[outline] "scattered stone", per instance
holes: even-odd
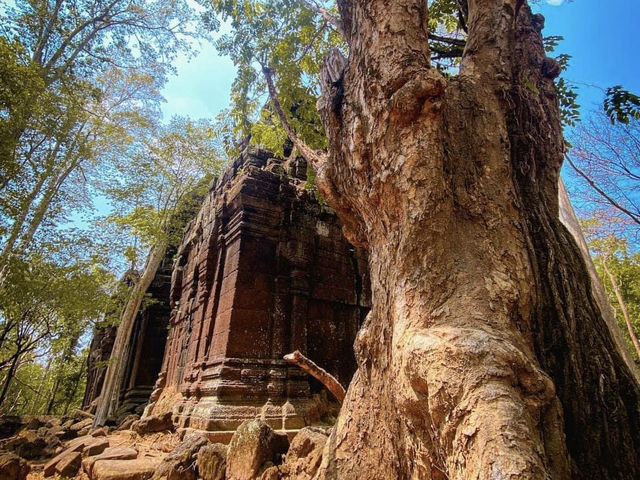
[[[141,418],[137,415],[135,414],[131,414],[127,416],[126,416],[118,426],[116,430],[126,430],[131,429],[131,428],[133,424]]]
[[[95,437],[106,437],[108,434],[108,429],[105,427],[95,427],[91,429],[90,428],[89,434],[90,436]]]
[[[109,446],[109,441],[105,438],[95,438],[95,441],[87,445],[82,451],[82,456],[85,457],[95,456],[100,454],[104,452]]]
[[[60,459],[55,466],[55,472],[62,476],[69,477],[74,477],[78,472],[81,466],[82,458],[81,453],[77,452],[67,452],[62,453]]]
[[[210,443],[205,436],[190,434],[165,457],[158,467],[153,477],[153,480],[197,480],[198,476],[196,468],[196,456],[201,448]]]
[[[67,450],[78,452],[82,452],[86,446],[91,444],[96,441],[96,437],[93,437],[89,435],[79,437],[69,442],[67,446]]]
[[[93,419],[89,418],[80,421],[74,424],[70,427],[70,430],[78,433],[79,436],[83,436],[80,433],[82,430],[89,429],[93,426]]]
[[[227,446],[219,443],[205,445],[205,446],[200,449],[197,455],[197,467],[199,476],[203,480],[224,480],[225,478],[227,451]]]
[[[71,415],[75,418],[90,419],[94,421],[95,417],[93,414],[79,409],[75,409]]]
[[[12,453],[5,453],[0,455],[0,480],[25,480],[30,470],[29,464],[22,458]]]
[[[0,415],[0,439],[5,439],[13,436],[23,427],[24,423],[23,417],[15,416]]]
[[[142,435],[164,431],[171,431],[175,428],[172,419],[172,412],[166,412],[165,414],[143,418],[133,423],[131,429],[140,435]]]
[[[81,437],[83,438],[76,439],[69,443],[66,449],[46,463],[44,467],[44,476],[47,477],[53,475],[57,470],[57,466],[72,454],[77,453],[82,458],[82,452],[87,446],[96,441],[95,437]]]
[[[0,448],[3,450],[16,453],[19,456],[29,460],[40,458],[46,458],[55,454],[55,449],[61,445],[60,440],[55,436],[50,434],[43,436],[31,430],[23,430],[21,433],[0,443]]]
[[[39,416],[30,417],[24,427],[25,430],[33,430],[35,431],[42,427],[46,426],[47,419],[43,417]]]
[[[105,439],[88,436],[83,437],[80,437],[73,440],[68,444],[66,449],[46,463],[44,467],[44,473],[45,477],[53,475],[56,471],[56,467],[68,453],[79,453],[82,458],[82,452],[89,446],[99,442],[104,442]]]
[[[281,464],[282,455],[288,450],[288,440],[286,435],[276,433],[265,423],[258,420],[250,420],[242,423],[233,436],[228,448],[226,475],[227,480],[246,480],[258,478],[263,471],[270,466],[266,463]]]
[[[106,449],[100,454],[96,456],[85,458],[82,462],[82,467],[85,473],[91,477],[94,464],[100,460],[129,460],[137,458],[138,452],[134,448],[124,447],[111,447]]]
[[[322,453],[328,437],[328,433],[323,429],[315,427],[307,427],[300,430],[298,434],[293,439],[286,455],[284,463],[278,468],[278,477],[272,478],[305,480],[311,480],[314,476],[320,465],[322,460]],[[269,480],[271,477],[264,477],[260,480]]]
[[[61,426],[62,422],[62,418],[54,416],[55,417],[50,417],[48,418],[45,426],[50,429],[53,429]]]
[[[133,460],[98,460],[93,466],[92,471],[91,480],[147,480],[152,477],[157,466],[157,460],[146,457]]]
[[[69,419],[62,423],[62,425],[61,425],[63,429],[71,429],[69,428],[77,422],[73,419]]]
[[[261,474],[260,480],[279,480],[280,476],[280,471],[278,467],[273,465],[269,467]]]
[[[300,430],[297,435],[293,438],[289,449],[286,455],[286,462],[290,462],[308,457],[313,452],[318,450],[322,451],[328,437],[328,433],[324,429],[313,427],[307,427]]]

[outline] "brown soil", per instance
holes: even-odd
[[[177,433],[158,433],[141,436],[130,430],[125,430],[112,433],[107,437],[110,443],[110,447],[132,447],[137,449],[139,453],[138,458],[146,457],[155,458],[159,461],[179,443],[179,439]],[[32,472],[27,476],[27,480],[44,480],[42,468],[46,462],[39,462],[37,463],[31,463],[32,467]],[[72,479],[77,480],[89,480],[89,478],[82,470]],[[55,476],[47,478],[52,479],[60,478]]]

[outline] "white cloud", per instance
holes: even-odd
[[[563,4],[564,2],[564,0],[547,0],[547,3],[552,6],[559,6]]]

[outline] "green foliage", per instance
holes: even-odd
[[[460,28],[458,8],[456,0],[430,0],[429,5],[429,27],[431,32],[444,31],[451,34]]]
[[[96,256],[87,255],[87,249],[81,249],[85,257],[78,257],[76,244],[64,242],[60,244],[41,245],[40,250],[26,258],[14,256],[6,270],[7,279],[0,290],[0,391],[0,411],[18,413],[45,413],[56,405],[77,405],[84,376],[85,364],[80,354],[83,336],[113,304],[111,293],[115,280]],[[53,392],[54,381],[57,386]]]
[[[165,127],[159,124],[160,89],[173,69],[171,62],[178,53],[190,52],[193,39],[207,37],[206,29],[218,26],[214,17],[198,25],[196,12],[186,0],[101,0],[90,2],[31,0],[0,0],[0,408],[17,412],[59,412],[77,403],[82,390],[86,336],[96,323],[113,323],[118,317],[128,289],[117,286],[110,271],[122,271],[120,257],[135,267],[142,250],[159,239],[180,235],[168,218],[188,202],[184,192],[203,190],[202,179],[216,170],[219,155],[212,155],[210,127],[178,120]],[[96,214],[90,207],[96,199],[103,210],[112,210],[113,216],[95,223]]]
[[[221,36],[216,45],[219,51],[230,56],[237,68],[237,74],[232,87],[230,110],[224,114],[233,126],[226,129],[226,146],[237,145],[250,137],[252,144],[259,144],[279,154],[283,154],[283,145],[286,135],[277,114],[269,105],[267,89],[262,73],[263,66],[273,72],[278,98],[289,123],[300,139],[313,148],[326,148],[326,138],[316,110],[316,103],[320,94],[319,81],[320,66],[329,49],[337,47],[344,50],[346,46],[340,35],[331,24],[307,7],[299,0],[260,1],[256,0],[203,0],[203,5],[210,7],[209,15],[218,16],[231,25],[231,31]],[[462,38],[457,5],[455,0],[430,0],[430,22],[433,30]],[[461,49],[459,45],[433,41],[443,57],[437,61],[439,68],[446,69],[456,65]],[[313,2],[337,18],[338,14],[334,1]]]
[[[633,119],[640,120],[640,97],[624,89],[622,86],[618,85],[607,89],[605,99],[603,103],[603,108],[613,124],[617,122],[627,124]]]
[[[640,360],[634,347],[625,321],[622,312],[620,301],[615,294],[612,277],[620,291],[624,303],[628,311],[634,332],[637,338],[640,334],[640,253],[633,253],[629,252],[627,241],[623,239],[610,234],[593,235],[594,231],[601,229],[601,223],[594,218],[583,225],[592,238],[589,244],[597,271],[616,315],[621,330],[628,343],[631,352],[636,362],[640,364]]]
[[[99,182],[102,195],[109,200],[114,209],[103,221],[113,225],[130,240],[124,251],[133,266],[144,258],[144,253],[152,246],[167,241],[171,245],[179,244],[186,221],[184,212],[194,212],[195,206],[206,192],[210,179],[220,172],[224,162],[224,154],[215,126],[206,121],[194,121],[180,117],[173,117],[168,125],[153,125],[150,129],[138,132],[141,136],[137,137],[135,144],[131,145],[109,164],[109,168],[102,167],[93,173],[100,176]]]
[[[232,87],[230,117],[234,125],[234,142],[238,143],[248,136],[252,136],[252,142],[277,151],[282,151],[282,142],[286,137],[274,111],[264,107],[267,100],[266,87],[261,70],[264,65],[276,72],[275,80],[280,102],[291,125],[306,143],[319,149],[326,145],[325,135],[317,115],[315,104],[320,93],[318,81],[319,68],[324,57],[329,48],[343,45],[339,35],[322,20],[296,0],[260,1],[214,1],[209,2],[212,12],[232,24],[231,32],[221,36],[216,45],[220,52],[229,55],[237,67],[237,75]]]
[[[576,90],[576,86],[569,82],[560,75],[556,81],[560,110],[562,122],[565,127],[574,127],[580,120],[580,106],[577,102],[578,95]],[[548,54],[554,52],[558,46],[565,38],[561,36],[548,36],[543,39],[545,50]],[[565,72],[569,66],[571,56],[567,54],[560,54],[554,58],[559,63],[562,72]]]

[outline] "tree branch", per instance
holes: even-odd
[[[300,352],[297,350],[292,353],[286,355],[282,358],[287,362],[296,365],[309,374],[321,382],[333,395],[341,404],[343,402],[346,394],[345,390],[335,377],[306,357]]]
[[[429,33],[429,39],[432,40],[457,46],[464,47],[466,46],[466,41],[462,39],[451,38],[449,37],[445,37],[431,33]]]
[[[268,87],[269,95],[271,101],[282,125],[287,135],[296,148],[305,159],[317,170],[321,165],[325,163],[327,157],[326,153],[317,151],[309,146],[300,139],[295,131],[291,126],[285,114],[279,101],[276,89],[273,80],[271,69],[265,65],[261,64],[263,73]]]
[[[565,157],[569,164],[580,176],[584,178],[587,183],[600,195],[609,203],[615,208],[626,215],[634,221],[635,223],[640,224],[640,218],[620,204],[603,190],[584,172],[578,167],[577,167],[567,154]]]
[[[326,22],[334,27],[343,38],[346,38],[344,32],[342,21],[337,17],[331,14],[328,10],[321,7],[309,1],[304,0],[300,0],[303,5],[307,8],[319,14]]]

